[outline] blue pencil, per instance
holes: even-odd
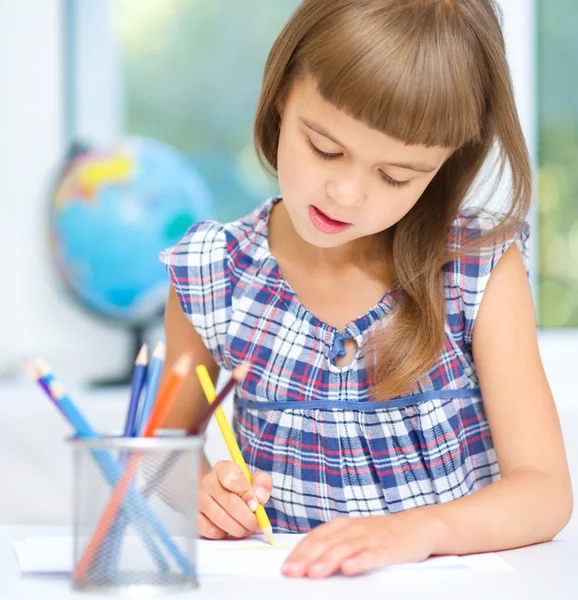
[[[88,439],[99,439],[99,436],[68,397],[63,394],[59,399],[62,388],[55,380],[53,373],[43,361],[38,360],[35,366],[31,366],[29,370],[56,407],[70,423],[79,438]],[[91,452],[111,486],[115,485],[121,473],[121,469],[117,466],[118,476],[115,477],[115,468],[110,466],[116,464],[109,452],[102,450],[95,450]],[[142,528],[137,528],[143,541],[157,562],[163,574],[169,572],[169,566],[151,536]],[[141,514],[135,512],[134,501],[125,505],[125,509],[130,511],[133,519],[142,520]]]
[[[139,410],[136,425],[133,432],[133,438],[142,434],[150,417],[155,401],[165,357],[165,345],[161,340],[156,346],[149,366],[145,393],[144,398],[139,405]],[[117,557],[120,551],[121,536],[129,522],[125,513],[121,512],[115,517],[115,521],[111,530],[117,532],[116,538],[107,550],[109,557],[109,572],[113,572],[114,566],[117,561]]]
[[[148,363],[148,348],[147,344],[143,344],[136,358],[132,377],[130,398],[123,433],[123,437],[135,437],[137,430],[137,412],[139,407],[140,399],[147,373]],[[115,523],[109,533],[109,537],[102,546],[98,554],[108,563],[107,570],[110,579],[114,574],[122,542],[122,536],[128,520],[124,511],[120,511],[115,519]],[[119,461],[123,467],[130,453],[125,451],[120,454]]]
[[[55,381],[51,372],[45,364],[38,361],[38,374],[45,382],[49,390],[49,398],[65,416],[76,431],[78,437],[85,439],[100,439],[99,434],[95,431],[69,398],[64,393],[62,387]],[[194,571],[190,564],[139,492],[132,485],[127,496],[126,508],[131,514],[131,519],[137,524],[144,516],[173,555],[185,573],[190,574]],[[122,474],[122,469],[108,450],[97,450],[92,452],[110,485],[115,487]],[[155,558],[163,572],[168,572],[168,566],[164,558],[157,548],[153,541],[143,527],[134,526],[138,533],[143,537],[143,541]]]
[[[190,574],[194,572],[190,564],[179,548],[172,539],[163,525],[158,519],[141,494],[131,485],[128,493],[129,499],[128,508],[135,504],[138,508],[137,520],[141,514],[145,518],[164,544],[165,544],[185,573]],[[48,386],[56,401],[63,405],[63,409],[68,410],[71,406],[73,410],[73,419],[81,419],[82,429],[90,433],[88,439],[100,439],[100,437],[84,419],[73,403],[64,393],[58,383],[52,383]],[[104,462],[104,467],[110,475],[111,485],[116,485],[123,474],[122,468],[108,451],[95,451],[103,454]],[[136,527],[137,531],[143,536],[143,527]]]
[[[148,360],[148,348],[146,344],[143,344],[136,359],[132,379],[131,394],[123,434],[124,437],[133,437],[136,427],[136,417],[139,404],[139,400],[145,380],[147,372]]]
[[[148,372],[144,401],[140,403],[140,408],[134,435],[138,436],[142,434],[150,416],[155,401],[165,357],[165,345],[161,340],[155,348],[150,366]]]

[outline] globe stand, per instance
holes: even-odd
[[[134,367],[134,362],[145,340],[145,327],[138,325],[134,325],[130,327],[131,335],[131,362],[124,372],[117,376],[109,378],[105,378],[92,381],[89,383],[90,387],[97,388],[119,387],[124,386],[130,386],[132,379],[132,375]]]

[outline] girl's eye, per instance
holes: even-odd
[[[400,188],[405,186],[409,184],[409,181],[399,181],[392,178],[386,174],[380,171],[379,172],[381,177],[385,182],[394,187]]]
[[[312,143],[310,139],[307,139],[307,142],[313,154],[320,158],[324,160],[334,160],[341,157],[343,155],[340,153],[328,153],[324,152],[318,148]],[[399,188],[403,187],[408,185],[409,181],[399,181],[392,178],[383,172],[379,171],[380,177],[389,185]]]
[[[326,160],[330,160],[338,158],[343,155],[340,153],[327,153],[322,151],[313,144],[310,139],[307,139],[308,144],[313,153],[317,156],[321,158]]]

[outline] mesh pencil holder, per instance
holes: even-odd
[[[197,586],[195,548],[198,475],[203,437],[186,437],[169,435],[155,438],[136,438],[104,437],[92,440],[74,438],[70,441],[73,451],[73,587],[84,590],[136,593],[140,587],[148,595]]]

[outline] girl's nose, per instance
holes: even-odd
[[[349,178],[333,179],[327,182],[326,187],[326,194],[339,206],[345,208],[356,208],[362,205],[365,199],[365,192],[360,181],[350,177]]]

